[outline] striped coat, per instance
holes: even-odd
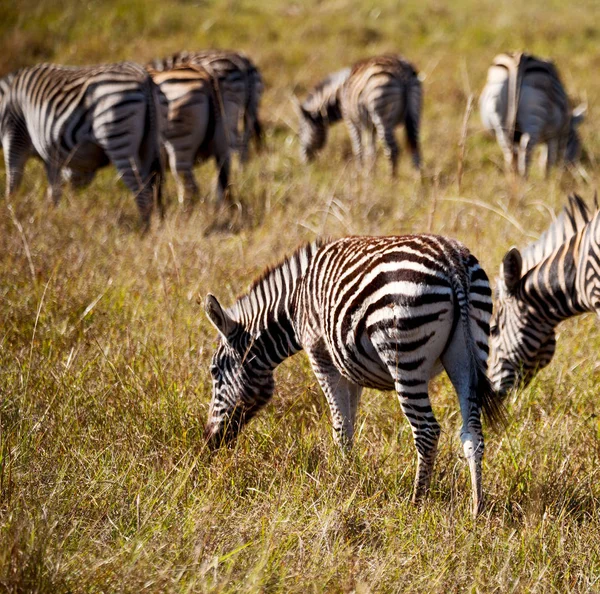
[[[61,194],[61,172],[78,187],[84,187],[91,182],[97,169],[112,162],[127,186],[134,194],[143,221],[148,226],[156,191],[160,202],[161,175],[160,142],[160,127],[158,105],[158,91],[148,74],[141,66],[130,62],[88,67],[70,67],[46,64],[23,69],[17,72],[0,105],[0,137],[3,148],[7,174],[7,195],[14,195],[20,184],[25,163],[30,156],[37,156],[44,162],[49,184],[48,195],[57,203]]]
[[[561,215],[539,241],[524,250],[523,255],[515,248],[510,249],[504,257],[497,285],[497,294],[491,332],[492,355],[490,369],[490,377],[496,390],[505,395],[520,384],[527,385],[539,370],[549,364],[554,354],[556,342],[555,331],[559,323],[566,319],[584,312],[595,312],[600,315],[600,278],[598,264],[600,257],[600,212],[596,203],[593,214],[578,196],[571,198]]]
[[[157,61],[146,67],[160,90],[165,123],[163,134],[163,143],[167,153],[171,171],[175,177],[179,200],[182,204],[186,198],[198,198],[199,189],[193,174],[193,166],[197,162],[214,156],[218,172],[217,194],[219,202],[224,198],[228,190],[230,167],[230,156],[223,119],[218,104],[217,92],[214,79],[203,67],[193,63],[173,65],[166,62]]]
[[[568,98],[554,63],[523,53],[505,53],[497,55],[489,69],[486,85],[481,94],[479,103],[482,122],[487,131],[494,132],[503,152],[507,168],[512,168],[517,157],[516,163],[519,173],[525,177],[528,171],[533,149],[539,144],[547,144],[546,173],[560,160],[564,159],[568,164],[578,158],[581,148],[577,127],[583,119],[585,109],[582,105],[573,111],[570,107]]]
[[[243,163],[247,160],[249,141],[253,136],[259,148],[262,144],[263,130],[258,111],[264,86],[261,74],[250,58],[241,52],[226,50],[211,49],[193,52],[179,52],[161,61],[164,67],[189,64],[199,65],[207,70],[215,79],[219,93],[219,108],[224,121],[230,149],[239,153]]]
[[[325,146],[329,125],[343,119],[349,130],[354,155],[363,163],[363,135],[367,136],[366,150],[370,159],[374,159],[376,139],[380,140],[391,165],[392,175],[396,174],[399,150],[394,134],[395,127],[404,123],[408,145],[412,155],[413,165],[419,169],[421,160],[420,154],[419,133],[422,102],[421,84],[415,68],[401,57],[393,55],[381,55],[358,62],[352,68],[340,71],[328,77],[314,88],[306,99],[298,108],[300,121],[299,132],[302,158],[310,160]]]
[[[456,241],[432,235],[392,237],[351,237],[328,243],[316,243],[303,247],[276,267],[268,269],[232,307],[224,310],[214,296],[207,296],[206,313],[222,337],[212,361],[213,392],[206,434],[212,447],[234,438],[242,427],[270,398],[274,389],[273,371],[280,362],[304,348],[331,409],[335,437],[346,448],[352,444],[357,411],[362,387],[395,390],[413,433],[419,461],[412,500],[421,500],[429,486],[440,430],[429,401],[428,380],[444,366],[458,393],[463,423],[461,436],[472,476],[474,513],[480,512],[482,502],[481,471],[483,444],[479,408],[495,419],[499,412],[486,375],[491,294],[487,276],[467,249]]]

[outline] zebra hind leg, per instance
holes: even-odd
[[[392,126],[386,125],[380,119],[376,119],[375,124],[377,131],[377,133],[384,147],[384,153],[390,162],[392,179],[397,176],[397,169],[399,157],[399,148],[394,134],[394,130]]]

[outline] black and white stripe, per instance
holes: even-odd
[[[399,150],[394,134],[395,127],[401,124],[405,125],[407,141],[415,168],[420,168],[419,132],[422,102],[422,88],[415,67],[401,57],[393,55],[381,55],[358,62],[352,67],[332,74],[314,88],[306,99],[298,108],[300,120],[299,133],[302,158],[310,160],[326,144],[328,126],[343,119],[349,130],[354,155],[362,162],[363,158],[363,133],[367,136],[367,156],[372,160],[375,154],[376,139],[381,140],[386,155],[390,161],[393,176],[396,172]]]
[[[550,363],[555,351],[555,329],[560,322],[570,317],[589,311],[600,313],[600,212],[596,206],[593,216],[580,198],[574,195],[556,221],[539,241],[524,250],[525,257],[514,247],[504,257],[497,285],[495,307],[491,333],[492,352],[490,377],[495,389],[503,395],[520,384],[527,385],[537,371]]]
[[[504,53],[496,56],[488,72],[486,85],[481,94],[479,103],[482,122],[487,130],[495,133],[497,140],[503,151],[506,167],[510,170],[516,164],[520,175],[527,175],[533,149],[539,144],[545,144],[547,148],[546,161],[546,174],[559,161],[563,159],[568,163],[575,161],[581,152],[581,143],[576,129],[583,119],[586,108],[582,104],[573,111],[556,67],[553,63],[525,53]]]
[[[128,188],[134,193],[143,221],[148,225],[156,190],[160,201],[161,178],[160,141],[160,128],[157,89],[143,66],[129,62],[122,63],[89,67],[70,67],[47,64],[22,69],[16,73],[0,105],[0,137],[4,152],[7,176],[7,196],[15,193],[20,184],[25,163],[30,156],[37,156],[44,161],[49,184],[49,195],[57,204],[61,194],[61,173],[77,187],[83,187],[91,182],[97,169],[112,162]]]
[[[335,437],[346,448],[352,444],[358,404],[362,387],[395,390],[412,429],[419,460],[413,498],[416,502],[428,490],[440,432],[428,395],[428,380],[444,366],[458,393],[463,423],[461,436],[472,476],[474,512],[481,510],[481,464],[483,449],[480,408],[494,421],[500,412],[486,376],[491,293],[487,277],[474,256],[457,241],[433,235],[417,235],[394,237],[350,237],[328,243],[315,243],[304,247],[272,269],[268,269],[234,305],[225,311],[211,294],[206,299],[206,313],[221,335],[221,342],[212,359],[213,392],[206,432],[213,447],[234,438],[242,427],[271,398],[274,388],[273,371],[283,360],[304,348],[331,409]]]
[[[166,67],[189,64],[196,64],[206,69],[215,79],[219,93],[219,102],[222,118],[226,123],[226,131],[230,149],[239,153],[242,162],[247,161],[250,138],[254,138],[258,147],[262,144],[263,130],[258,111],[261,98],[264,88],[263,79],[257,67],[249,57],[241,52],[229,50],[211,49],[191,52],[182,51],[158,62]]]
[[[197,64],[189,63],[172,65],[167,61],[155,61],[152,65],[148,65],[147,69],[160,89],[162,106],[165,113],[164,118],[163,141],[169,161],[170,168],[176,180],[179,201],[198,197],[199,191],[193,172],[193,165],[214,156],[218,172],[217,196],[220,203],[226,194],[229,182],[230,164],[230,156],[223,119],[218,104],[217,92],[214,79],[205,68]]]

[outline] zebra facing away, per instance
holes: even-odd
[[[558,218],[540,239],[526,248],[522,255],[516,247],[508,251],[503,260],[497,284],[495,310],[492,321],[490,378],[495,389],[503,396],[519,384],[527,385],[538,370],[548,365],[553,357],[556,344],[555,329],[562,320],[586,312],[595,312],[600,315],[600,279],[598,275],[598,261],[600,257],[600,211],[596,202],[593,214],[578,196],[573,196]]]
[[[546,175],[559,160],[564,160],[568,164],[578,160],[582,145],[576,128],[583,120],[586,108],[583,104],[572,110],[569,105],[569,100],[554,64],[525,53],[505,53],[497,55],[489,69],[486,85],[481,94],[479,104],[482,122],[487,131],[494,132],[504,155],[506,168],[511,169],[516,162],[519,175],[527,176],[533,148],[538,144],[546,144]]]
[[[199,190],[193,172],[194,162],[214,156],[218,172],[217,196],[220,203],[223,199],[228,189],[230,167],[230,157],[223,119],[217,105],[217,97],[213,77],[201,66],[192,63],[169,66],[165,63],[155,62],[152,66],[148,65],[147,69],[161,92],[161,108],[167,112],[162,118],[166,123],[163,130],[163,143],[167,153],[171,170],[176,180],[179,202],[198,196]]]
[[[428,397],[428,380],[441,369],[440,363],[446,370],[458,394],[463,423],[461,437],[472,480],[474,515],[482,509],[481,465],[484,445],[480,417],[480,408],[494,422],[501,412],[486,375],[491,294],[486,274],[466,248],[454,240],[432,235],[412,235],[395,237],[350,237],[331,242],[307,244],[274,268],[269,268],[233,306],[224,310],[214,296],[208,294],[205,305],[207,316],[220,333],[220,343],[214,354],[210,370],[214,386],[205,434],[212,449],[235,438],[244,424],[249,421],[272,396],[274,389],[274,369],[284,360],[304,348],[331,409],[334,436],[343,448],[351,448],[358,405],[363,387],[395,391],[412,429],[418,460],[412,501],[420,501],[429,487],[440,431]]]
[[[230,149],[239,153],[242,163],[248,160],[248,148],[250,139],[254,137],[258,148],[262,147],[263,129],[259,117],[258,110],[264,86],[261,74],[250,58],[243,53],[230,50],[210,49],[192,52],[182,51],[152,64],[156,68],[168,68],[180,65],[193,64],[205,68],[216,81],[218,93],[218,105],[222,118],[225,123]]]
[[[7,178],[6,186],[7,196],[14,194],[20,185],[25,164],[31,155],[43,159],[49,184],[48,195],[57,204],[61,195],[61,173],[77,187],[85,187],[90,183],[98,169],[112,162],[128,188],[134,193],[143,222],[148,226],[156,192],[161,207],[161,183],[162,173],[159,138],[158,90],[143,67],[131,62],[89,67],[72,67],[44,64],[17,71],[0,104],[0,141],[4,150]]]
[[[401,57],[393,55],[381,55],[358,62],[353,67],[336,72],[325,79],[314,88],[303,103],[298,105],[299,121],[299,133],[301,156],[304,160],[312,160],[325,145],[329,125],[343,119],[348,128],[354,155],[363,163],[363,133],[369,138],[366,147],[369,160],[374,159],[376,138],[380,139],[384,147],[384,151],[391,164],[392,176],[396,174],[399,150],[394,134],[395,126],[405,124],[407,141],[415,168],[420,169],[419,129],[422,103],[422,88],[416,69]]]

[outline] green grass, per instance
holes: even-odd
[[[597,169],[600,11],[595,3],[481,1],[380,3],[375,7],[363,2],[157,2],[35,2],[27,0],[0,8],[0,73],[42,60],[76,64],[127,59],[143,61],[177,50],[217,46],[245,49],[262,69],[267,85],[261,111],[267,127],[267,150],[234,174],[236,205],[229,214],[235,232],[219,230],[209,194],[215,172],[210,164],[197,169],[207,199],[190,213],[178,208],[170,178],[165,192],[170,199],[166,221],[141,238],[133,199],[108,168],[85,193],[67,191],[58,209],[45,203],[43,167],[31,161],[20,196],[0,207],[0,592],[584,592],[600,590],[600,474],[599,371],[596,363],[600,334],[591,315],[567,322],[561,329],[555,361],[523,392],[509,401],[510,427],[500,435],[488,432],[484,476],[487,507],[477,522],[470,519],[469,479],[458,436],[459,414],[455,395],[445,375],[431,382],[431,394],[443,431],[431,496],[420,510],[408,502],[416,463],[410,433],[394,396],[367,390],[363,397],[356,448],[345,460],[333,444],[326,403],[302,353],[278,368],[274,400],[241,436],[235,447],[209,458],[201,442],[211,388],[208,363],[217,338],[196,300],[211,291],[228,305],[263,268],[317,235],[380,234],[431,231],[456,237],[468,245],[493,277],[508,246],[522,245],[542,231],[573,189],[590,199],[600,179]],[[350,144],[343,125],[335,129],[321,158],[310,168],[299,163],[291,93],[302,94],[323,75],[366,55],[393,50],[406,54],[424,74],[423,181],[416,180],[405,154],[397,183],[390,183],[382,157],[375,177],[362,180],[349,160]],[[571,96],[589,100],[589,114],[582,128],[589,180],[558,171],[546,181],[535,168],[529,182],[512,182],[503,177],[500,148],[482,132],[476,110],[469,119],[462,184],[457,181],[460,130],[469,93],[478,94],[494,53],[515,47],[555,57]]]

